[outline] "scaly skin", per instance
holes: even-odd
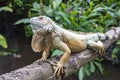
[[[105,41],[108,36],[107,36],[102,33],[96,33],[84,34],[84,33],[82,34],[78,32],[75,32],[64,29],[60,27],[52,20],[49,17],[45,16],[41,16],[37,17],[34,17],[30,19],[30,23],[33,31],[34,32],[31,45],[33,50],[36,52],[40,52],[43,51],[42,58],[39,60],[46,60],[49,54],[50,48],[53,47],[54,47],[63,51],[64,53],[60,60],[58,60],[60,61],[52,65],[58,66],[57,67],[54,73],[55,74],[59,75],[61,70],[62,70],[63,73],[63,69],[62,69],[66,61],[67,61],[71,54],[71,52],[79,52],[86,49],[87,47],[94,48],[99,50],[99,53],[103,54],[104,52],[104,47],[102,42],[104,39]],[[114,37],[110,37],[108,38],[112,38]]]

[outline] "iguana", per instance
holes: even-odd
[[[33,51],[38,52],[39,52],[43,51],[42,58],[39,60],[46,60],[49,54],[50,48],[54,47],[63,51],[64,53],[62,57],[60,58],[59,62],[58,62],[53,65],[57,66],[57,67],[54,73],[55,74],[59,75],[62,69],[63,72],[63,67],[66,61],[67,61],[71,54],[71,52],[79,52],[86,49],[86,48],[91,47],[89,48],[94,48],[98,50],[100,54],[103,54],[105,50],[104,51],[104,46],[102,42],[103,40],[116,38],[117,36],[117,34],[113,36],[108,36],[102,33],[91,33],[87,34],[86,32],[86,34],[72,31],[67,30],[63,28],[62,28],[56,24],[53,20],[46,16],[37,16],[39,17],[34,17],[30,19],[30,23],[33,31],[34,32],[33,37],[31,43],[31,44]]]

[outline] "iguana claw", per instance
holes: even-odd
[[[105,53],[105,52],[104,48],[100,49],[98,49],[97,48],[96,53],[99,53],[102,57]]]
[[[59,62],[55,62],[51,64],[54,66],[56,66],[56,68],[54,72],[55,75],[60,76],[61,72],[63,74],[64,73],[63,68],[63,64],[62,64]]]
[[[39,59],[32,63],[42,62],[47,60],[43,58],[42,58],[40,59]]]

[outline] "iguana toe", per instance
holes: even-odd
[[[60,76],[61,73],[62,75],[64,71],[63,70],[63,64],[62,64],[59,62],[55,63],[57,62],[53,63],[52,65],[56,67],[56,68],[54,72],[54,73],[56,76]]]

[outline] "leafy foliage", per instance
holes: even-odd
[[[117,46],[113,49],[112,54],[111,56],[113,60],[116,60],[119,56],[118,55],[120,51],[120,40],[117,40],[116,45]],[[117,61],[114,61],[113,64],[115,64],[115,62],[118,63],[118,59]]]
[[[97,59],[93,60],[90,62],[81,67],[78,72],[78,76],[79,80],[84,80],[85,76],[90,76],[94,71],[95,73],[95,71],[97,67],[102,74],[104,69],[102,67],[102,63],[100,62],[104,59],[96,58]]]
[[[29,19],[27,18],[23,18],[25,19],[21,19],[14,23],[15,25],[19,24],[24,23],[24,24],[29,23]]]
[[[0,13],[2,11],[6,11],[13,12],[12,8],[8,7],[9,6],[5,6],[0,8]]]
[[[13,53],[10,52],[0,51],[0,56],[12,55],[11,54]]]
[[[63,28],[71,29],[77,31],[85,31],[98,32],[96,31],[102,32],[108,28],[108,27],[113,26],[118,26],[120,22],[119,21],[120,17],[119,13],[120,13],[119,9],[117,9],[120,4],[115,1],[107,0],[109,1],[102,1],[104,2],[94,0],[90,1],[88,1],[70,0],[65,3],[62,2],[62,0],[50,0],[47,5],[43,3],[45,2],[43,1],[39,2],[41,3],[35,2],[34,2],[32,6],[28,11],[28,17],[32,17],[42,15],[46,15],[50,17],[59,24],[60,24],[65,27]],[[108,3],[111,2],[112,4]]]
[[[63,51],[57,49],[55,50],[54,50],[51,56],[51,57],[58,56],[63,54]]]
[[[4,36],[0,35],[0,46],[4,47],[2,48],[7,48],[8,47],[7,42]]]

